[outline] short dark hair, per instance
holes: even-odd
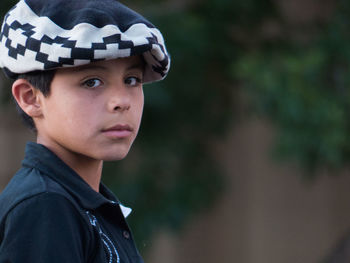
[[[42,93],[45,97],[49,96],[50,92],[51,83],[54,77],[56,71],[54,70],[49,70],[45,71],[35,71],[18,75],[17,79],[24,79],[28,81],[33,87],[41,91]],[[17,100],[14,100],[16,105],[17,110],[22,119],[24,124],[31,130],[35,132],[37,132],[33,119],[23,111],[16,101]]]

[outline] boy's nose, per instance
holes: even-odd
[[[110,97],[108,101],[108,110],[111,112],[124,111],[129,109],[131,104],[130,103],[130,97],[126,90],[122,89],[118,89],[118,90],[113,92]]]

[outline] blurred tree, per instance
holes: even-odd
[[[287,33],[280,35],[279,39],[269,43],[263,42],[248,51],[236,62],[232,63],[231,72],[234,78],[243,80],[242,84],[247,90],[250,96],[252,104],[257,111],[272,120],[279,132],[276,144],[275,157],[293,159],[300,163],[307,170],[306,177],[313,177],[317,168],[326,168],[331,169],[340,168],[346,165],[349,159],[350,142],[347,138],[350,126],[349,117],[349,88],[350,77],[349,72],[350,50],[348,46],[350,35],[349,26],[350,2],[341,0],[336,2],[336,10],[321,21],[313,21],[307,29],[302,28],[304,35],[303,41],[293,35]],[[281,32],[288,32],[288,25],[281,23]]]

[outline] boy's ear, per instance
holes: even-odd
[[[40,100],[39,96],[40,92],[40,91],[32,86],[27,80],[23,79],[18,79],[13,83],[12,88],[12,92],[13,96],[17,102],[18,104],[25,113],[31,117],[40,117],[42,114]]]

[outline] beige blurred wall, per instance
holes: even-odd
[[[295,167],[285,164],[277,164],[272,161],[269,154],[273,137],[272,129],[267,123],[260,120],[251,120],[239,124],[234,130],[217,148],[217,154],[220,156],[228,184],[228,189],[217,204],[192,220],[177,237],[174,233],[162,232],[158,234],[148,255],[146,262],[159,263],[210,263],[214,262],[227,263],[239,262],[246,263],[308,263],[319,262],[329,253],[336,243],[350,228],[350,174],[346,172],[336,177],[321,175],[320,179],[312,183],[307,183],[300,178],[301,172]]]
[[[227,189],[217,204],[198,215],[187,224],[181,233],[159,232],[151,244],[147,244],[149,251],[145,262],[160,263],[210,263],[214,262],[227,263],[237,262],[248,263],[290,263],[319,262],[328,253],[338,239],[343,236],[350,227],[350,173],[344,172],[337,177],[324,175],[312,184],[300,180],[301,172],[295,167],[285,164],[277,164],[270,159],[269,152],[273,137],[273,131],[266,122],[256,119],[244,121],[236,125],[230,134],[215,146],[214,153],[220,158],[227,182]],[[12,108],[8,110],[2,109],[0,114],[2,121],[0,129],[0,175],[0,188],[1,190],[19,166],[22,158],[25,142],[33,138],[32,134],[24,128]]]

